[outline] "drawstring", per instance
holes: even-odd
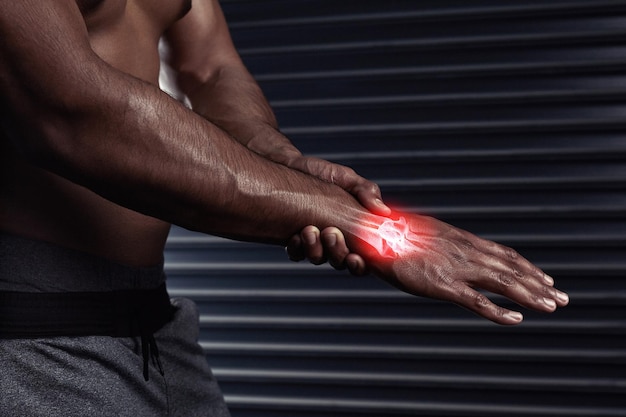
[[[159,357],[159,353],[155,338],[153,334],[141,334],[141,345],[143,360],[143,374],[145,381],[149,381],[149,362],[151,358],[154,366],[158,367],[160,375],[164,376],[164,371]]]
[[[160,374],[164,377],[164,371],[160,360],[158,347],[154,335],[154,331],[158,330],[164,323],[172,318],[176,309],[171,304],[164,286],[162,286],[162,291],[156,294],[156,298],[151,299],[143,293],[133,299],[131,328],[139,334],[143,361],[143,375],[145,381],[149,381],[149,362],[152,361],[153,366],[157,367]]]

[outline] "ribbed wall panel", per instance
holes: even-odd
[[[556,278],[559,286],[570,293],[571,305],[551,315],[527,312],[524,324],[511,328],[498,327],[454,306],[401,293],[372,277],[355,278],[326,266],[289,263],[282,248],[228,241],[173,228],[165,258],[171,294],[196,299],[201,312],[201,340],[235,417],[345,417],[369,415],[472,416],[626,416],[626,30],[626,1],[379,0],[222,0],[236,45],[273,105],[282,128],[304,152],[346,164],[379,183],[387,200],[404,210],[432,215],[485,237],[512,246]]]

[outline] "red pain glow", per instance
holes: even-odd
[[[378,233],[382,240],[382,248],[381,255],[391,257],[402,253],[408,249],[413,245],[408,241],[409,227],[403,216],[400,219],[396,221],[389,219],[385,220],[378,228]]]
[[[404,253],[418,249],[418,244],[417,235],[411,232],[409,225],[404,217],[401,217],[397,220],[389,219],[385,219],[379,224],[368,223],[365,227],[361,228],[358,232],[359,237],[374,247],[381,256],[388,258],[394,258]]]

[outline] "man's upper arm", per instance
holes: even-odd
[[[36,94],[50,100],[66,98],[73,92],[69,87],[76,84],[80,76],[88,73],[87,65],[93,56],[89,43],[86,27],[78,8],[73,0],[22,0],[18,1],[0,0],[0,31],[1,35],[0,50],[0,79],[4,100],[18,101],[23,94]]]
[[[213,77],[220,68],[234,66],[243,68],[243,64],[232,42],[224,16],[217,0],[194,0],[192,7],[188,14],[173,25],[166,33],[166,40],[170,49],[170,66],[179,73],[179,83],[182,90],[187,93]]]
[[[2,109],[1,119],[4,130],[20,132],[20,135],[11,135],[14,144],[29,155],[40,157],[59,144],[57,138],[67,133],[68,122],[76,112],[84,111],[87,103],[94,102],[94,98],[99,92],[94,87],[95,68],[93,64],[99,61],[90,46],[86,27],[80,12],[74,0],[0,0],[0,105]]]

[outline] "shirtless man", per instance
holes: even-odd
[[[229,414],[197,342],[197,317],[192,303],[182,299],[169,306],[162,270],[163,249],[171,222],[196,231],[242,240],[288,245],[291,259],[326,260],[360,275],[366,268],[406,292],[453,302],[499,324],[518,324],[523,315],[494,304],[474,287],[498,293],[527,308],[548,312],[568,303],[567,295],[553,287],[553,280],[514,251],[431,218],[391,212],[381,201],[378,187],[347,168],[302,155],[278,130],[271,109],[234,49],[217,0],[149,0],[0,0],[1,178],[0,182],[0,409],[2,415],[224,416]],[[179,89],[189,97],[193,112],[159,90],[159,40],[164,38],[169,46]]]

